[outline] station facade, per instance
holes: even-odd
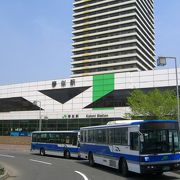
[[[105,124],[109,121],[126,119],[126,114],[131,110],[128,106],[127,99],[134,89],[140,89],[146,92],[153,90],[155,88],[162,90],[172,89],[176,90],[176,77],[174,69],[160,70],[154,70],[155,66],[155,51],[154,14],[154,0],[147,1],[135,0],[74,0],[73,5],[73,34],[71,70],[71,77],[67,79],[61,79],[0,86],[0,136],[5,135],[21,136],[28,135],[33,131],[38,130],[41,124],[43,130],[74,130],[84,126]]]
[[[85,126],[105,124],[109,121],[114,120],[126,119],[126,115],[130,110],[127,103],[127,99],[134,89],[140,89],[146,92],[150,91],[156,88],[162,90],[172,89],[176,90],[176,75],[174,69],[167,69],[163,70],[152,70],[148,71],[132,72],[103,74],[91,76],[43,81],[6,85],[0,86],[0,135],[26,135],[39,128],[39,119],[42,118],[42,130],[69,130],[78,129]],[[180,78],[180,69],[178,69],[178,74]]]

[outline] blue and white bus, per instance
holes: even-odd
[[[32,132],[32,137],[31,148],[32,152],[36,152],[40,153],[40,155],[44,156],[45,154],[54,155],[64,156],[66,158],[74,157],[78,158],[79,156],[79,140],[80,132],[78,131],[34,131],[36,132]]]
[[[81,128],[80,131],[81,136],[80,149],[81,158],[89,159],[89,163],[92,167],[96,163],[114,168],[119,169],[123,176],[127,176],[129,171],[143,174],[148,173],[154,173],[159,175],[166,171],[172,171],[180,169],[180,139],[178,127],[178,122],[173,120],[130,120],[126,121],[111,122],[106,125],[86,127]]]

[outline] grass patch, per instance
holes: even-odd
[[[0,175],[3,175],[5,171],[3,167],[0,166]]]

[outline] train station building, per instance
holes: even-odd
[[[130,110],[127,104],[127,98],[134,89],[140,89],[147,92],[155,88],[162,90],[172,89],[176,90],[176,74],[174,69],[167,69],[163,70],[153,70],[147,71],[104,74],[82,77],[64,79],[60,79],[49,81],[42,81],[0,86],[0,135],[18,135],[19,132],[22,136],[39,129],[39,121],[42,120],[42,130],[69,130],[78,129],[84,126],[104,124],[111,120],[118,120],[126,118],[125,114]],[[178,68],[178,73],[180,77],[180,71]]]
[[[126,119],[126,115],[130,110],[127,103],[127,99],[134,89],[140,89],[146,92],[150,91],[155,88],[162,90],[172,89],[176,90],[176,74],[174,69],[160,70],[154,70],[156,66],[154,48],[155,43],[154,32],[154,0],[143,1],[139,0],[75,0],[73,4],[73,34],[71,72],[71,78],[15,84],[0,86],[0,135],[25,136],[38,129],[47,130],[74,130],[84,126],[104,124],[111,120],[120,120]],[[178,74],[180,78],[180,71],[178,68]]]

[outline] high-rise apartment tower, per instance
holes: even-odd
[[[75,0],[74,3],[73,35],[73,40],[72,71],[71,77],[85,76],[89,75],[109,73],[122,72],[142,71],[154,69],[155,65],[154,52],[155,48],[154,47],[154,0]]]

